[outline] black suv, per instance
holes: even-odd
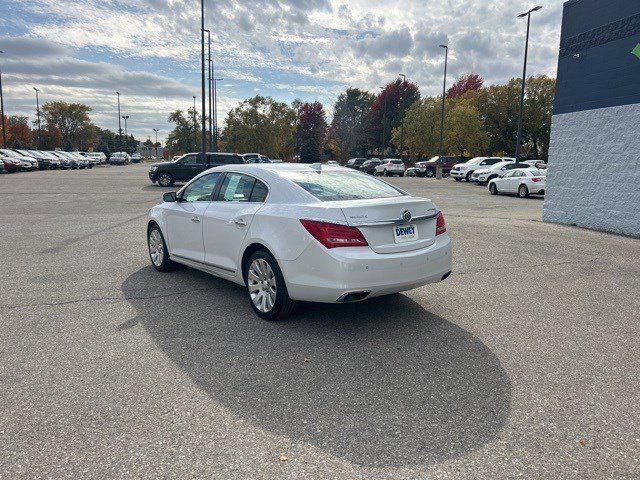
[[[149,177],[151,181],[163,187],[167,187],[172,185],[177,181],[181,182],[190,180],[205,170],[216,166],[232,164],[244,164],[243,158],[240,155],[231,153],[208,153],[203,157],[202,153],[190,153],[184,155],[176,160],[171,162],[165,162],[152,164],[149,173]]]

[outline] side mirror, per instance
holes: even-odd
[[[177,200],[177,196],[176,192],[165,192],[163,195],[163,201],[166,202],[176,202]]]

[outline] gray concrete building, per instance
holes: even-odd
[[[640,1],[622,0],[569,0],[564,5],[561,41],[558,65],[557,87],[553,113],[546,197],[543,214],[543,220],[640,237]]]

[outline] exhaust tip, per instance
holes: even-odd
[[[344,303],[358,301],[364,299],[372,292],[368,291],[357,291],[355,292],[349,292],[344,294],[338,298],[337,302]]]
[[[443,281],[448,278],[451,274],[452,272],[450,271],[448,272],[442,276],[441,281]]]

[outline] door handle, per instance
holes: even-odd
[[[235,225],[243,227],[247,225],[247,223],[242,219],[237,219],[232,222],[235,224]]]
[[[200,222],[200,218],[196,216],[192,217],[191,220],[193,222],[198,223]]]

